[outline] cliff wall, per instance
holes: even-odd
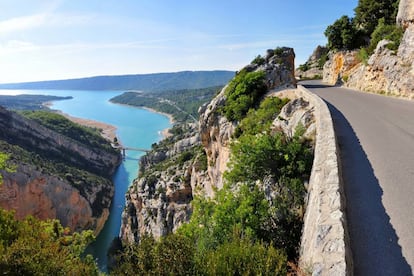
[[[226,103],[225,86],[216,97],[207,105],[202,106],[199,110],[200,116],[198,125],[185,126],[183,131],[184,135],[175,135],[163,141],[151,152],[140,160],[140,177],[135,180],[126,196],[127,206],[123,213],[120,234],[121,238],[130,242],[138,242],[143,234],[151,234],[155,237],[159,237],[175,231],[181,224],[188,221],[191,215],[191,201],[196,194],[202,194],[209,197],[213,196],[216,189],[221,189],[223,185],[223,175],[230,157],[230,144],[237,122],[231,122],[222,114],[221,109]],[[268,50],[262,64],[250,64],[242,69],[249,72],[258,71],[265,71],[265,80],[267,88],[274,91],[296,87],[296,81],[294,75],[294,53],[292,48],[278,48],[274,50]]]
[[[358,59],[356,51],[350,52],[339,52],[331,55],[329,60],[324,67],[324,81],[332,85],[337,84],[342,84],[347,87],[369,92],[377,93],[401,97],[410,99],[414,99],[414,83],[411,81],[414,76],[414,5],[412,1],[401,0],[399,4],[397,22],[405,31],[397,52],[387,49],[388,40],[383,40],[379,42],[374,52],[365,64]]]
[[[59,219],[64,227],[68,227],[74,231],[86,229],[94,229],[96,234],[101,230],[109,214],[109,209],[114,192],[114,188],[110,178],[120,162],[120,154],[111,150],[104,150],[98,146],[92,147],[65,136],[43,126],[32,120],[27,119],[13,112],[8,111],[0,107],[0,151],[9,154],[10,161],[15,168],[14,172],[2,171],[3,183],[0,187],[0,208],[15,210],[17,218],[23,218],[28,215],[32,215],[41,219]]]

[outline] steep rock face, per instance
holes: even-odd
[[[150,234],[157,238],[173,232],[182,224],[189,220],[192,212],[190,203],[195,195],[201,194],[212,198],[216,189],[223,188],[223,174],[227,167],[230,155],[230,145],[232,134],[237,126],[237,122],[230,122],[221,113],[221,109],[226,103],[226,87],[208,104],[199,108],[200,117],[198,126],[192,124],[185,132],[184,136],[176,135],[163,141],[140,161],[140,177],[134,181],[126,196],[126,207],[123,213],[120,234],[121,239],[131,242],[139,242],[143,234]],[[269,50],[262,64],[251,64],[242,69],[249,72],[261,70],[266,73],[266,83],[269,90],[276,91],[297,85],[294,75],[294,53],[292,48],[279,48],[275,50]]]
[[[348,77],[352,69],[353,69],[360,64],[360,62],[357,57],[357,51],[339,51],[341,52],[331,53],[330,52],[328,61],[325,63],[323,71],[323,81],[331,85],[342,84]]]
[[[228,121],[226,117],[221,114],[220,109],[226,104],[226,94],[225,96],[226,87],[224,87],[220,93],[207,105],[200,108],[200,125],[199,130],[201,138],[201,142],[206,152],[208,160],[208,172],[211,182],[205,184],[205,193],[209,196],[213,196],[215,188],[221,189],[223,185],[223,174],[227,169],[227,165],[230,155],[230,151],[229,147],[232,135],[238,123]],[[262,71],[266,72],[266,82],[268,89],[277,91],[282,89],[291,88],[296,86],[296,80],[294,74],[294,61],[295,55],[292,48],[283,47],[275,50],[268,50],[264,63],[260,65],[256,64],[247,65],[244,69],[249,72],[256,71]]]
[[[311,78],[315,78],[323,76],[323,67],[321,67],[323,57],[328,53],[328,49],[326,47],[318,45],[312,54],[303,66],[300,66],[297,70],[296,68],[295,74],[298,78],[302,79]],[[307,70],[302,70],[302,69],[306,69]]]
[[[196,125],[191,124],[187,130],[187,133],[183,137],[171,136],[172,141],[168,141],[168,146],[159,148],[147,154],[140,162],[140,177],[135,180],[126,195],[126,207],[122,215],[122,223],[120,233],[121,239],[131,242],[139,242],[142,235],[149,234],[156,238],[163,236],[175,231],[182,224],[189,220],[191,213],[191,208],[190,203],[197,188],[203,189],[203,184],[208,176],[202,168],[201,159],[203,153],[200,149],[200,139],[196,129]]]
[[[0,134],[0,151],[10,153],[10,160],[16,168],[15,172],[1,171],[4,182],[0,187],[0,204],[2,208],[15,210],[18,218],[22,218],[28,215],[32,215],[42,219],[59,219],[63,226],[68,227],[73,231],[78,231],[84,229],[93,229],[96,234],[101,230],[109,214],[109,209],[114,192],[114,187],[109,178],[120,162],[120,156],[117,152],[104,151],[97,148],[92,148],[42,126],[15,113],[6,110],[0,107],[0,126],[3,130]],[[94,174],[98,172],[102,175]]]
[[[0,106],[0,128],[7,131],[0,132],[0,139],[9,143],[20,145],[24,148],[30,151],[34,150],[40,152],[47,152],[51,159],[61,160],[74,166],[80,168],[88,167],[89,170],[99,175],[110,177],[115,171],[120,162],[120,158],[119,154],[102,151],[92,148],[51,130],[31,120],[26,119],[16,113],[8,111]]]
[[[17,219],[22,219],[28,215],[32,215],[40,219],[59,219],[62,225],[69,227],[73,231],[79,231],[85,229],[95,229],[96,234],[100,231],[109,214],[108,208],[104,209],[99,217],[93,217],[93,214],[90,202],[82,196],[78,190],[74,188],[66,182],[54,176],[46,175],[38,171],[32,166],[20,166],[16,173],[5,173],[3,184],[0,187],[0,206],[5,209],[14,209]]]
[[[236,127],[235,123],[228,121],[226,117],[221,114],[219,110],[225,103],[225,87],[208,105],[200,108],[200,129],[201,143],[206,151],[208,162],[208,174],[211,182],[205,184],[205,191],[206,195],[212,197],[214,194],[214,188],[222,189],[223,183],[223,174],[227,169],[227,165],[230,155],[230,141]]]
[[[414,98],[414,85],[411,80],[414,76],[413,66],[414,58],[413,53],[407,54],[414,50],[414,45],[407,45],[407,39],[401,44],[397,55],[394,54],[386,47],[387,41],[383,40],[378,44],[374,53],[368,61],[367,65],[359,64],[349,75],[349,79],[344,85],[348,87],[370,92],[381,93],[410,98]],[[404,37],[412,36],[410,40],[414,41],[414,26],[410,26],[406,31]]]
[[[396,96],[412,99],[414,99],[414,84],[412,80],[414,76],[414,3],[410,1],[401,0],[399,4],[399,9],[397,19],[397,23],[405,29],[404,34],[397,52],[389,50],[386,46],[389,42],[385,40],[380,41],[376,47],[375,51],[366,64],[360,63],[356,57],[356,52],[349,52],[345,53],[341,52],[334,54],[325,65],[324,70],[324,81],[330,84],[343,84],[347,87],[354,88],[359,90]]]
[[[405,28],[407,28],[409,25],[414,23],[414,5],[413,1],[409,0],[400,0],[399,5],[399,7],[397,17],[397,23]]]
[[[293,136],[296,130],[299,125],[305,129],[304,137],[308,139],[314,140],[316,131],[316,128],[314,114],[314,107],[310,103],[306,101],[302,98],[298,98],[291,101],[284,106],[281,111],[279,115],[273,122],[271,127],[273,131],[286,133],[285,134],[290,137]]]

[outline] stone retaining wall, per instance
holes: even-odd
[[[314,112],[316,120],[316,140],[314,160],[308,190],[308,196],[300,252],[300,266],[304,272],[314,275],[353,275],[352,253],[351,253],[347,226],[345,208],[345,199],[341,177],[339,152],[336,141],[332,118],[329,110],[326,104],[321,98],[310,92],[302,86],[298,85],[298,89],[277,93],[277,97],[297,98],[301,97],[310,102],[315,108]]]

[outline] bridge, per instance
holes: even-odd
[[[125,158],[126,154],[126,151],[135,151],[144,152],[146,153],[151,151],[147,149],[139,148],[130,147],[116,146],[118,147],[114,147],[120,149],[122,153],[123,158]]]

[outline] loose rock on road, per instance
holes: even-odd
[[[348,226],[350,235],[355,275],[412,275],[412,269],[414,265],[414,111],[414,101],[402,100],[389,97],[359,92],[344,88],[327,86],[318,81],[308,81],[301,83],[307,88],[321,97],[327,102],[332,115],[340,149],[347,209]]]

